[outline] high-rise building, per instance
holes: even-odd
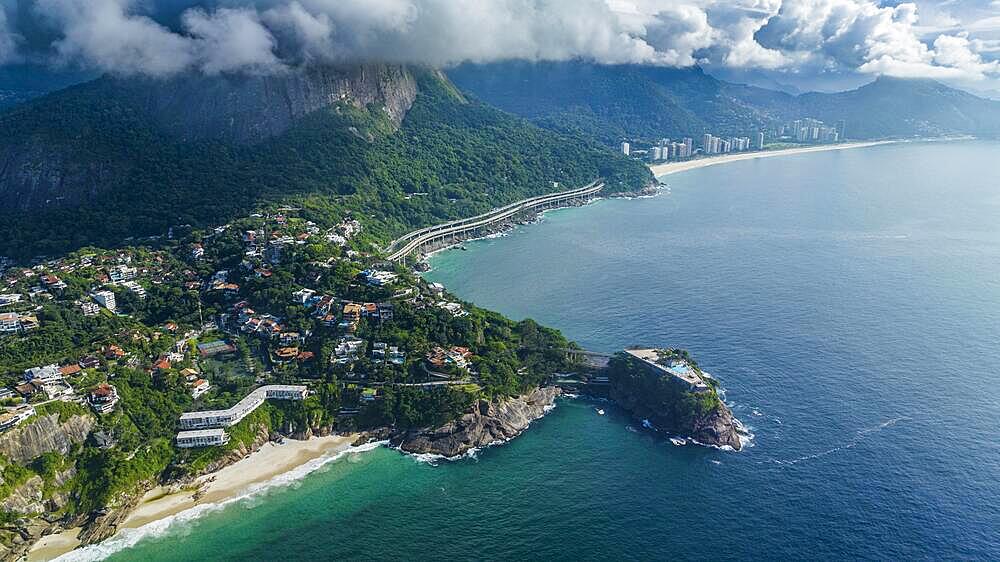
[[[96,301],[107,309],[113,312],[116,310],[116,301],[114,293],[106,290],[96,292],[92,295],[95,301]]]
[[[685,157],[690,157],[693,153],[693,139],[689,137],[686,137],[682,140],[685,147]]]
[[[713,136],[707,133],[702,136],[702,147],[703,153],[709,154],[713,153]]]
[[[623,154],[627,156],[630,155],[630,144],[627,142],[622,142],[621,145],[621,150]]]
[[[654,161],[658,161],[663,159],[663,148],[659,146],[654,146],[651,150],[651,159]]]
[[[764,141],[765,137],[764,132],[758,132],[756,137],[757,141],[756,148],[759,150],[763,149],[764,145]]]

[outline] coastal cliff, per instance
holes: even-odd
[[[542,387],[520,396],[498,401],[480,400],[462,416],[440,427],[407,431],[390,436],[390,444],[408,453],[435,454],[450,458],[460,456],[472,449],[506,442],[518,436],[535,420],[543,416],[554,404],[555,399],[562,392],[556,387]]]
[[[673,435],[691,439],[700,444],[741,450],[741,425],[718,395],[718,382],[700,371],[685,352],[677,350],[644,350],[659,354],[657,360],[646,362],[626,352],[615,355],[609,363],[608,370],[610,387],[609,397],[648,427]],[[674,356],[685,365],[686,371],[677,371],[689,376],[693,384],[673,374],[659,363],[666,363]]]

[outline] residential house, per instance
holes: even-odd
[[[211,389],[211,385],[207,380],[201,379],[197,379],[190,384],[192,398],[196,399],[200,397],[206,393]]]
[[[87,302],[81,302],[80,305],[83,315],[89,317],[96,316],[99,312],[99,305],[93,302],[85,301]]]
[[[20,331],[21,327],[19,314],[15,312],[9,313],[0,313],[0,334],[5,333],[14,333]]]
[[[112,412],[119,400],[117,389],[112,385],[103,382],[90,392],[88,400],[91,407],[97,414],[107,414]]]

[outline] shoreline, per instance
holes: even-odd
[[[169,525],[169,520],[183,513],[199,508],[203,509],[224,505],[265,489],[279,477],[305,468],[304,476],[346,452],[368,449],[351,447],[357,434],[317,437],[304,441],[286,439],[283,444],[266,443],[257,451],[240,460],[217,471],[198,477],[191,483],[176,491],[159,485],[147,492],[138,505],[128,516],[116,534],[93,547],[116,540],[125,529],[134,530],[158,523]],[[52,560],[72,552],[80,545],[78,527],[43,537],[33,545],[26,558],[30,562]]]
[[[656,177],[663,176],[714,165],[754,159],[840,150],[869,147],[904,142],[893,140],[859,142],[830,145],[823,145],[789,148],[768,151],[746,152],[701,158],[679,162],[669,162],[647,166]]]

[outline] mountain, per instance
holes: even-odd
[[[546,130],[484,104],[465,99],[443,74],[429,69],[387,65],[312,68],[276,76],[181,76],[166,80],[105,77],[50,94],[0,113],[0,232],[0,255],[28,256],[53,253],[92,244],[115,245],[128,238],[164,234],[171,226],[217,224],[261,206],[292,201],[325,213],[356,213],[376,236],[387,237],[412,227],[482,211],[500,203],[553,189],[553,182],[578,186],[602,176],[618,187],[640,187],[652,180],[646,169],[585,138]]]
[[[1000,135],[1000,102],[985,99],[931,80],[904,79],[881,77],[873,82],[854,90],[830,94],[803,94],[797,98],[801,113],[809,113],[825,121],[846,120],[851,138],[865,138],[967,134],[990,137]]]
[[[720,134],[737,134],[769,125],[773,121],[757,108],[728,92],[729,85],[706,74],[699,68],[674,68],[634,65],[602,65],[579,61],[534,63],[514,61],[483,65],[465,64],[448,71],[448,76],[463,90],[488,103],[530,119],[551,129],[584,133],[611,145],[622,138],[646,138],[677,137],[710,130]]]
[[[664,137],[696,136],[708,131],[716,135],[745,134],[759,130],[772,130],[789,121],[810,116],[831,123],[844,120],[850,139],[967,134],[993,136],[1000,134],[1000,102],[984,99],[930,80],[906,80],[883,77],[851,91],[835,93],[807,93],[799,95],[718,80],[698,68],[676,69],[636,65],[601,65],[579,61],[553,63],[508,62],[482,65],[465,64],[449,71],[449,77],[468,94],[556,130],[570,130],[590,134],[610,145],[624,138],[652,140]]]

